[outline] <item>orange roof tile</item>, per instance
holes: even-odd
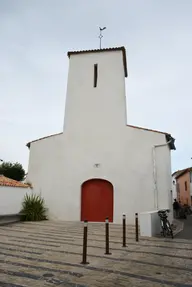
[[[27,188],[30,186],[27,184],[25,184],[21,182],[8,178],[3,175],[0,175],[0,186],[7,186],[16,187]]]
[[[192,167],[191,167],[184,169],[177,172],[175,178],[177,179],[181,176],[188,172],[191,172],[192,171]]]
[[[181,173],[187,169],[185,168],[186,169],[178,170],[172,173],[172,176],[176,176],[175,177],[179,175]]]

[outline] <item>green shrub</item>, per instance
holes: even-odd
[[[47,210],[45,207],[44,200],[41,196],[32,194],[33,195],[30,195],[26,194],[22,203],[22,208],[20,212],[22,222],[23,221],[36,221],[47,220]]]

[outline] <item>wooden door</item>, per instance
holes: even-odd
[[[92,179],[87,181],[82,184],[81,195],[81,219],[82,221],[86,220],[94,222],[104,222],[106,217],[108,217],[110,222],[113,222],[113,187],[111,183],[105,180],[101,179]]]

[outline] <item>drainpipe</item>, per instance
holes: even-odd
[[[155,148],[166,146],[170,143],[171,143],[172,140],[168,141],[168,142],[164,144],[154,145],[152,149],[153,166],[153,173],[154,189],[154,205],[156,210],[158,210],[158,193],[157,180],[157,176],[156,161],[156,157]]]

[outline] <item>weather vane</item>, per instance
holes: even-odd
[[[100,38],[100,50],[101,48],[101,41],[103,37],[102,32],[102,31],[106,29],[106,27],[100,28],[102,27],[99,27],[100,31],[99,40]]]

